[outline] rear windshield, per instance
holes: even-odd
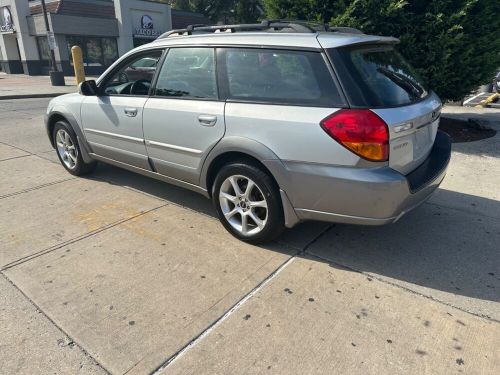
[[[352,106],[361,107],[386,107],[407,105],[418,101],[427,96],[427,91],[423,86],[420,79],[413,69],[392,46],[379,46],[347,47],[329,50],[328,52],[338,72],[340,81],[342,82]]]

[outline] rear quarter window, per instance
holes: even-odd
[[[344,47],[327,51],[336,69],[340,80],[351,105],[358,107],[367,107],[371,108],[400,106],[415,103],[426,97],[428,93],[419,77],[414,70],[392,46],[375,45],[371,46]]]
[[[290,51],[263,49],[225,49],[223,55],[227,84],[227,98],[238,101],[266,102],[279,104],[309,105],[330,107],[335,106],[341,106],[343,103],[338,90],[326,66],[325,61],[320,53],[301,51]]]

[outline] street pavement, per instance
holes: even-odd
[[[262,246],[247,245],[231,237],[220,225],[209,201],[194,193],[101,163],[93,175],[78,179],[63,171],[46,137],[42,119],[48,99],[0,100],[0,374],[381,374],[497,374],[500,367],[500,136],[472,143],[454,144],[450,170],[440,190],[425,204],[396,223],[385,227],[364,227],[306,222],[287,232],[276,242]],[[500,113],[488,112],[488,118],[500,132]]]
[[[65,77],[65,86],[51,86],[50,79],[48,76],[29,76],[22,74],[7,74],[0,72],[0,100],[18,99],[27,98],[44,98],[56,96],[77,91],[77,87],[75,77]]]

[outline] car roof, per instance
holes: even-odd
[[[149,44],[139,47],[146,49],[151,47],[186,46],[186,45],[199,46],[205,45],[210,46],[273,46],[283,48],[289,47],[293,48],[310,49],[333,48],[349,45],[371,43],[397,43],[398,39],[391,37],[386,37],[371,35],[334,32],[300,33],[281,33],[259,32],[238,32],[234,33],[224,32],[218,32],[214,33],[203,33],[191,35],[172,36],[157,39]]]

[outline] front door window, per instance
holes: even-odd
[[[105,81],[102,91],[107,95],[126,95],[141,96],[148,95],[157,66],[159,60],[161,56],[162,51],[153,51],[139,56],[130,60],[113,74],[110,79]]]

